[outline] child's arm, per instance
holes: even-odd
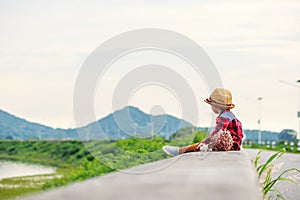
[[[220,117],[218,117],[216,121],[216,125],[214,129],[208,137],[202,141],[201,142],[197,147],[196,149],[199,150],[201,146],[205,145],[203,144],[208,144],[210,141],[212,136],[221,130],[226,130],[228,125],[231,122],[228,119]]]

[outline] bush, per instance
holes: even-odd
[[[202,141],[206,138],[206,133],[208,132],[202,131],[198,131],[198,133],[197,131],[193,140],[193,143],[201,142]]]

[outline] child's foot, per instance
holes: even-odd
[[[179,147],[169,146],[164,146],[163,149],[165,153],[171,156],[175,156],[179,155]]]

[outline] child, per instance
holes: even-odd
[[[214,129],[210,135],[204,140],[198,143],[193,144],[189,146],[181,147],[168,146],[164,146],[163,149],[165,153],[171,156],[175,156],[184,153],[192,152],[197,151],[230,151],[228,150],[236,151],[240,150],[243,136],[242,127],[241,123],[230,110],[236,106],[232,102],[232,97],[231,93],[227,89],[221,88],[216,88],[208,98],[203,101],[211,105],[211,108],[214,113],[218,114],[216,121],[216,125]]]

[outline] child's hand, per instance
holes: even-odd
[[[204,143],[200,143],[196,148],[196,149],[198,152],[203,145],[204,147]]]
[[[199,150],[197,151],[205,152],[212,151],[212,150],[209,146],[208,144],[200,143],[197,148]]]

